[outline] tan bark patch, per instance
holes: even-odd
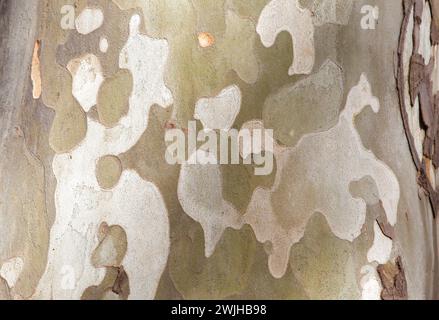
[[[99,185],[104,189],[110,189],[114,187],[117,183],[121,175],[122,169],[121,162],[117,157],[113,156],[106,156],[101,158],[98,162],[96,170],[96,174]]]
[[[127,70],[120,70],[111,78],[106,79],[99,91],[97,108],[100,122],[107,127],[112,127],[116,125],[122,116],[126,114],[128,110],[129,101],[129,97],[132,91],[133,81],[131,73]]]
[[[127,237],[125,232],[123,228],[119,226],[109,226],[105,223],[101,225],[101,235],[102,239],[97,247],[93,253],[92,258],[92,262],[94,266],[98,268],[103,267],[120,267],[123,259],[126,253],[127,247]]]

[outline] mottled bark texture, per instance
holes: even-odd
[[[437,299],[438,260],[436,213],[438,206],[439,126],[439,5],[433,0],[0,0],[0,259],[0,299]],[[170,162],[171,134],[186,140],[183,152]],[[234,129],[255,138],[258,132],[266,136],[262,144],[246,145]],[[220,134],[229,134],[229,147],[221,148]],[[219,150],[230,153],[228,164],[220,162]],[[273,170],[257,174],[273,158]],[[190,142],[193,135],[204,136],[204,141]],[[204,158],[209,164],[194,161]]]

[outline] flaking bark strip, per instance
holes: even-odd
[[[404,16],[400,36],[398,47],[398,54],[397,77],[397,87],[399,95],[400,105],[401,112],[405,131],[409,144],[410,150],[417,169],[419,170],[420,166],[421,166],[420,161],[417,155],[416,150],[414,139],[410,131],[408,116],[405,107],[405,98],[404,100],[405,84],[404,74],[403,57],[404,47],[411,9],[415,0],[404,0],[403,4],[404,10]]]
[[[386,264],[378,266],[377,271],[381,280],[383,288],[381,295],[382,300],[407,300],[408,298],[407,286],[405,274],[402,263],[401,257],[397,257],[395,263],[389,262]]]
[[[378,224],[383,234],[390,239],[395,239],[395,229],[388,221],[383,204],[381,200],[380,200],[378,204],[379,208],[379,213],[376,219],[376,221]]]
[[[434,56],[427,66],[423,57],[419,54],[420,40],[420,26],[422,23],[422,15],[424,8],[423,1],[417,0],[403,0],[404,15],[398,47],[397,86],[399,96],[401,113],[405,130],[413,160],[418,171],[418,183],[424,190],[429,197],[433,210],[434,217],[439,210],[439,194],[434,188],[427,174],[426,165],[426,159],[420,159],[417,152],[414,139],[410,129],[409,121],[409,117],[406,110],[405,93],[405,88],[404,61],[403,57],[410,15],[413,14],[414,22],[413,41],[414,43],[412,56],[410,60],[409,85],[409,90],[412,107],[418,97],[419,99],[421,111],[420,120],[420,126],[426,129],[426,137],[423,143],[423,152],[427,160],[432,160],[436,169],[439,163],[439,148],[437,148],[439,135],[438,130],[439,110],[437,100],[432,91],[431,75],[433,71],[434,61]],[[433,44],[438,41],[438,6],[434,4],[432,11],[434,24],[432,22],[431,32]],[[430,1],[431,5],[435,1]]]
[[[439,44],[439,2],[436,0],[429,0],[430,5],[432,10],[432,19],[433,17],[432,24],[432,31],[431,36],[433,45]]]

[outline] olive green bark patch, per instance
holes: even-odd
[[[105,17],[102,25],[98,30],[86,35],[82,35],[75,31],[70,32],[64,41],[60,42],[58,46],[53,49],[56,54],[56,62],[60,65],[64,67],[73,59],[89,54],[96,56],[99,60],[102,66],[102,71],[105,78],[113,77],[120,69],[119,64],[120,52],[126,43],[129,33],[129,22],[133,14],[135,14],[135,10],[121,11],[113,2],[106,0],[94,0],[92,6],[91,1],[79,0],[76,11],[78,14],[84,9],[89,6],[101,8]],[[102,52],[99,45],[102,38],[107,39],[109,45],[106,52]],[[117,96],[117,91],[112,93]],[[55,26],[59,29],[59,26]]]
[[[122,262],[127,250],[127,236],[124,229],[117,225],[110,226],[106,223],[101,223],[98,234],[99,244],[93,253],[91,259],[93,265],[97,268],[106,268],[106,273],[104,279],[98,286],[91,286],[85,290],[81,298],[83,300],[126,300],[130,294],[129,279],[122,265]]]
[[[264,249],[264,245],[258,242],[250,226],[246,226],[241,230],[227,229],[217,246],[213,255],[209,258],[204,257],[204,246],[203,233],[200,227],[184,217],[174,230],[175,240],[169,260],[170,274],[175,287],[184,299],[306,299],[307,295],[302,286],[290,269],[282,279],[276,279],[272,277],[266,263],[267,255]]]
[[[112,127],[116,125],[122,116],[127,113],[129,106],[129,98],[132,91],[133,81],[131,73],[127,70],[120,70],[112,77],[105,80],[99,91],[97,108],[99,116],[100,122],[107,127]]]
[[[254,176],[254,166],[242,164],[239,165],[225,165],[221,166],[221,170],[223,182],[223,186],[222,190],[224,199],[230,202],[239,212],[244,212],[250,202],[254,190],[258,187],[270,188],[274,183],[276,172],[276,166],[270,175],[264,176]]]
[[[294,146],[304,134],[315,132],[321,132],[329,129],[337,123],[344,92],[343,91],[343,78],[341,69],[334,62],[327,60],[317,73],[310,76],[304,80],[292,85],[287,85],[271,96],[265,102],[263,118],[266,128],[273,128],[275,138],[285,145],[290,146]]]
[[[290,268],[304,288],[308,296],[312,299],[351,299],[360,297],[360,291],[357,280],[361,264],[366,262],[361,260],[365,259],[366,253],[371,243],[368,237],[362,235],[352,243],[338,238],[333,234],[324,216],[320,214],[316,214],[310,219],[303,240],[292,247],[290,257]]]
[[[206,258],[204,254],[204,245],[203,232],[200,226],[191,222],[186,218],[187,223],[179,228],[181,237],[178,242],[173,243],[173,249],[169,258],[170,273],[175,286],[185,299],[223,299],[231,295],[237,294],[246,286],[253,258],[256,243],[251,237],[251,230],[239,231],[226,230],[214,253],[210,258]]]
[[[63,104],[60,103],[57,108],[56,114],[53,122],[49,137],[50,145],[57,153],[64,153],[70,151],[84,139],[87,129],[86,117],[84,111],[70,93],[64,97]]]
[[[3,300],[10,300],[11,298],[10,294],[10,290],[7,284],[6,280],[0,277],[0,299]]]
[[[104,156],[98,161],[96,169],[96,175],[99,185],[104,189],[110,189],[114,187],[118,182],[120,178],[122,171],[122,166],[121,162],[118,157],[112,156]]]
[[[152,182],[159,187],[165,196],[176,193],[176,185],[180,167],[176,165],[169,165],[166,161],[165,157],[167,148],[165,140],[166,125],[172,111],[171,108],[164,109],[156,105],[152,105],[150,112],[149,124],[147,128],[136,144],[128,151],[120,156],[124,169],[129,169],[134,170],[144,179]],[[165,188],[170,191],[165,193]]]
[[[291,268],[288,268],[286,274],[281,279],[277,279],[272,276],[266,262],[267,256],[265,247],[269,246],[269,244],[262,244],[257,241],[253,233],[252,232],[251,241],[256,241],[256,248],[252,265],[245,288],[238,294],[228,297],[230,299],[256,299],[269,300],[273,299],[278,300],[288,300],[307,299],[309,298],[303,286],[291,270]]]
[[[48,247],[49,229],[46,204],[44,167],[38,158],[30,152],[26,143],[23,132],[20,127],[14,127],[15,134],[6,142],[10,147],[3,156],[0,171],[1,176],[0,193],[7,197],[0,197],[1,208],[8,216],[8,226],[2,229],[2,237],[9,240],[0,243],[0,266],[14,255],[23,261],[23,266],[14,286],[13,292],[25,298],[31,297],[45,268]]]
[[[244,17],[248,17],[254,21],[255,23],[257,22],[261,12],[265,6],[266,5],[267,5],[269,1],[267,0],[254,0],[250,1],[246,0],[227,0],[227,5],[233,10],[240,15]]]
[[[50,145],[58,153],[64,153],[70,151],[84,139],[87,131],[86,114],[72,94],[72,78],[66,67],[70,61],[86,54],[93,54],[101,61],[104,77],[110,77],[119,70],[119,56],[121,48],[126,42],[128,34],[128,23],[133,11],[123,13],[115,4],[102,0],[93,1],[93,5],[102,9],[105,17],[111,17],[111,19],[105,19],[101,28],[87,35],[82,35],[74,30],[65,30],[60,27],[61,9],[66,5],[71,5],[75,7],[75,12],[79,14],[89,3],[84,0],[72,1],[55,0],[47,2],[42,8],[44,8],[45,24],[42,31],[41,52],[42,97],[45,105],[55,110],[56,114],[50,134]],[[111,39],[111,44],[105,54],[99,50],[99,41],[102,35]],[[117,91],[112,93],[112,99],[118,98]]]
[[[85,136],[87,127],[86,123],[85,114],[72,95],[72,81],[71,76],[66,69],[57,64],[56,57],[56,51],[57,47],[60,43],[64,42],[71,30],[63,30],[60,26],[60,17],[61,8],[65,5],[74,5],[74,0],[55,0],[53,1],[46,1],[45,5],[40,6],[44,9],[45,24],[41,36],[41,52],[40,56],[42,89],[42,96],[44,104],[56,111],[56,115],[54,119],[50,135],[50,146],[58,153],[62,153],[67,152],[74,148]]]

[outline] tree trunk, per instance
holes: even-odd
[[[436,214],[439,209],[439,195],[436,188],[439,136],[439,66],[439,7],[435,1],[419,0],[41,0],[0,0],[0,234],[0,299],[437,299],[438,263]]]

